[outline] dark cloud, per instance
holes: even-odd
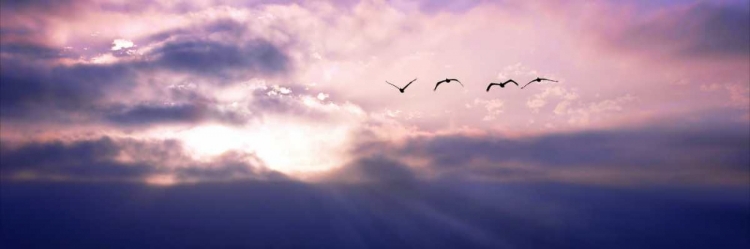
[[[152,71],[145,62],[106,64],[94,64],[67,66],[51,66],[44,63],[33,63],[12,59],[2,60],[3,66],[0,70],[0,114],[3,118],[13,120],[28,120],[71,121],[70,113],[80,113],[75,117],[83,117],[85,122],[95,122],[99,119],[104,119],[112,124],[128,126],[162,123],[196,123],[206,121],[215,121],[233,124],[243,123],[248,117],[234,111],[217,109],[217,101],[194,91],[173,91],[165,93],[169,100],[177,102],[173,105],[138,103],[134,104],[111,102],[108,97],[113,96],[127,96],[141,84],[138,76]],[[283,100],[276,96],[268,96],[266,90],[259,90],[253,93],[257,98],[250,108],[255,113],[272,112],[285,112],[294,110],[305,112],[309,109],[301,106],[297,97],[290,96]]]
[[[168,43],[160,47],[149,55],[157,57],[154,65],[168,69],[192,74],[222,77],[228,77],[231,73],[254,74],[276,74],[285,71],[288,66],[288,59],[285,54],[273,45],[265,41],[258,40],[239,45],[231,45],[208,41],[180,41]]]
[[[380,156],[368,157],[360,158],[327,174],[324,180],[328,182],[383,185],[395,187],[408,187],[416,182],[416,178],[415,174],[410,167],[396,160]]]
[[[56,66],[50,66],[40,63],[30,63],[19,60],[3,60],[0,70],[0,113],[4,117],[42,116],[62,110],[67,111],[85,111],[93,109],[104,98],[108,92],[115,91],[126,92],[136,84],[135,79],[137,66],[128,64]]]
[[[0,243],[6,248],[49,247],[60,246],[82,248],[95,247],[118,248],[160,247],[167,248],[203,247],[244,248],[574,248],[748,248],[750,241],[746,236],[750,231],[748,189],[619,189],[563,184],[507,184],[464,182],[423,183],[410,191],[371,188],[366,186],[346,185],[321,186],[291,182],[241,182],[193,184],[159,188],[133,184],[71,183],[11,183],[3,181],[0,190]]]
[[[53,60],[65,57],[75,57],[72,52],[29,43],[2,43],[0,51],[3,55],[0,87],[2,91],[0,113],[6,119],[50,120],[59,121],[73,116],[84,117],[85,121],[94,121],[103,118],[126,126],[164,122],[196,122],[210,120],[233,123],[241,122],[243,118],[234,113],[218,111],[211,103],[191,101],[172,101],[181,103],[175,106],[163,106],[137,103],[133,107],[125,104],[108,102],[109,95],[128,96],[136,87],[149,83],[142,77],[164,71],[181,73],[207,84],[221,85],[259,76],[272,76],[282,74],[290,69],[289,59],[284,52],[269,42],[257,39],[233,44],[229,42],[218,42],[197,38],[221,33],[230,36],[242,34],[246,28],[235,21],[221,20],[192,29],[181,29],[162,36],[154,36],[152,42],[164,43],[144,55],[134,55],[127,60],[110,64],[88,64],[58,65]],[[121,57],[132,55],[115,50],[114,54]],[[76,112],[80,115],[66,115]]]
[[[353,154],[365,157],[376,155],[389,155],[399,160],[410,158],[426,162],[426,168],[445,177],[469,176],[495,178],[518,178],[528,180],[543,179],[548,178],[547,174],[556,170],[578,170],[579,172],[604,170],[610,172],[646,172],[655,174],[677,176],[681,174],[695,174],[700,171],[706,178],[733,175],[738,179],[750,172],[750,153],[750,133],[744,123],[733,126],[710,128],[677,129],[652,127],[603,131],[591,131],[568,134],[554,134],[523,138],[509,138],[493,136],[483,137],[456,135],[447,135],[409,139],[402,145],[393,145],[386,141],[368,140],[353,149]],[[640,180],[639,176],[633,176],[633,180]]]
[[[200,76],[218,78],[217,84],[226,84],[228,79],[258,75],[277,75],[290,70],[291,61],[282,49],[266,40],[255,38],[248,32],[246,24],[230,19],[220,19],[200,25],[181,27],[157,33],[138,40],[138,44],[164,43],[145,56],[153,59],[152,66],[179,72],[184,72]],[[210,36],[215,39],[205,39]]]
[[[209,34],[226,36],[229,38],[237,38],[248,32],[247,31],[247,25],[231,19],[218,19],[220,20],[210,21],[204,24],[200,25],[185,27],[180,27],[159,32],[138,40],[138,43],[145,44],[170,40],[191,39],[198,39],[203,38],[205,34]],[[236,39],[228,39],[232,41]]]
[[[132,164],[117,162],[115,159],[120,153],[123,148],[111,139],[106,137],[98,140],[84,141],[67,144],[57,141],[46,143],[31,143],[15,149],[4,147],[0,151],[2,158],[2,166],[3,176],[6,177],[25,172],[47,176],[55,176],[96,179],[136,179],[159,170],[150,166],[136,163]]]
[[[78,122],[95,123],[101,121],[106,121],[117,126],[136,126],[163,123],[196,123],[206,121],[214,121],[232,124],[242,123],[248,118],[230,110],[225,111],[217,109],[217,101],[194,91],[180,90],[172,90],[165,93],[166,98],[177,103],[172,105],[141,103],[136,104],[112,102],[109,97],[114,96],[129,96],[140,84],[139,75],[150,72],[143,62],[107,64],[81,64],[72,66],[50,65],[40,62],[30,62],[14,59],[7,59],[2,61],[0,72],[0,115],[5,120],[72,123]]]
[[[59,2],[37,1],[3,1],[3,21],[0,30],[4,35],[0,43],[0,116],[7,122],[92,123],[106,122],[110,125],[139,126],[163,123],[193,123],[212,121],[235,124],[241,123],[248,118],[233,111],[218,110],[216,101],[206,101],[204,95],[197,99],[164,99],[152,100],[148,103],[123,100],[145,87],[156,92],[152,76],[162,73],[178,73],[202,84],[213,85],[223,85],[258,77],[277,76],[290,70],[290,60],[283,50],[270,42],[252,37],[243,23],[227,19],[222,19],[203,24],[178,28],[135,41],[141,47],[159,44],[143,54],[126,49],[110,51],[112,39],[96,38],[96,42],[86,45],[90,49],[86,51],[76,48],[57,48],[45,44],[48,31],[34,26],[46,27],[53,15],[65,14],[73,10],[84,11],[100,8],[109,11],[123,11],[131,8],[126,4],[92,3],[81,1]],[[108,64],[60,63],[62,59],[84,59],[99,55],[103,50],[123,60]],[[34,22],[19,21],[22,14]],[[180,98],[179,94],[170,94],[164,96]],[[176,103],[169,106],[157,104],[165,102]],[[259,113],[263,108],[254,108],[253,112]]]
[[[748,150],[748,133],[734,130],[738,133],[718,131],[700,131],[700,133],[659,131],[620,131],[588,132],[566,135],[549,135],[535,138],[515,140],[516,139],[476,138],[457,136],[439,137],[431,139],[412,141],[405,149],[405,154],[424,153],[438,165],[447,166],[460,166],[479,157],[495,162],[521,161],[553,167],[596,165],[602,166],[620,164],[624,163],[633,166],[648,166],[652,165],[667,166],[679,166],[689,162],[700,163],[727,157],[735,160],[726,161],[720,165],[735,168],[750,161],[749,157],[739,155]],[[684,159],[675,156],[684,155]]]
[[[244,179],[284,179],[283,174],[267,169],[261,160],[251,154],[235,152],[228,152],[208,162],[196,161],[186,155],[180,143],[172,140],[158,141],[144,141],[129,139],[114,139],[107,137],[92,140],[83,140],[65,143],[60,141],[36,142],[18,145],[2,145],[0,151],[2,176],[6,180],[30,175],[32,179],[45,180],[51,178],[58,178],[74,180],[113,181],[141,181],[154,174],[164,174],[173,175],[180,179],[200,181]]]
[[[163,123],[196,122],[205,119],[208,114],[207,106],[193,105],[186,104],[186,105],[157,106],[143,105],[135,106],[122,112],[110,115],[107,118],[112,122],[122,125],[143,125],[155,123]]]
[[[186,180],[209,181],[223,181],[240,179],[243,180],[278,180],[287,181],[290,179],[280,172],[271,170],[265,167],[263,162],[253,154],[242,153],[231,151],[221,155],[213,161],[185,167],[178,168],[175,173],[178,179]]]
[[[750,10],[747,6],[743,7],[726,6],[722,7],[712,7],[708,5],[698,5],[689,11],[688,16],[695,18],[702,19],[703,23],[696,24],[696,29],[706,33],[693,35],[695,42],[684,50],[683,53],[693,55],[716,54],[732,56],[750,56]],[[672,32],[681,32],[679,30]]]
[[[702,3],[683,8],[675,8],[647,21],[638,23],[627,27],[619,33],[608,37],[610,42],[627,48],[642,49],[659,54],[664,53],[692,57],[697,56],[726,58],[730,57],[746,59],[750,54],[750,9],[745,3],[729,5],[718,5],[706,3]]]
[[[41,11],[45,13],[54,12],[58,12],[68,10],[73,8],[73,6],[76,6],[90,2],[89,0],[62,0],[58,1],[54,0],[4,0],[0,2],[0,9],[5,12],[11,13],[21,11]]]
[[[4,0],[0,2],[0,34],[4,35],[0,39],[4,46],[6,42],[25,42],[37,44],[45,44],[55,31],[49,28],[55,26],[62,21],[70,21],[87,15],[81,13],[86,13],[95,9],[95,4],[88,0],[63,0],[59,1],[49,0]]]
[[[112,111],[107,115],[106,119],[117,125],[128,126],[135,126],[155,124],[184,123],[198,123],[206,121],[214,121],[231,124],[242,124],[247,118],[235,112],[227,111],[221,111],[207,104],[197,103],[190,103],[188,104],[164,105],[140,105],[127,107],[120,111]]]
[[[489,1],[478,0],[458,1],[460,2],[452,1],[444,1],[440,0],[434,1],[418,1],[419,3],[420,10],[424,12],[431,13],[447,12],[452,13],[463,13],[481,4]]]
[[[33,60],[34,59],[49,59],[70,58],[74,56],[73,53],[68,52],[63,49],[58,49],[49,47],[44,45],[29,43],[12,43],[8,42],[6,43],[0,43],[0,56],[10,56]]]

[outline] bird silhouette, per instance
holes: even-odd
[[[400,88],[397,86],[387,81],[385,82],[395,87],[402,93],[404,93],[405,89],[411,84],[418,79],[415,78],[414,80],[410,81],[407,85],[402,88]]]
[[[520,88],[522,89],[529,85],[530,84],[534,82],[548,81],[557,82],[559,81],[557,81],[544,78],[539,78],[539,77],[531,81],[522,87]]]
[[[486,91],[488,92],[493,85],[497,85],[501,87],[502,88],[504,88],[505,85],[510,83],[517,84],[515,85],[519,86],[518,83],[511,79],[501,83],[490,83],[487,88]]]
[[[451,83],[449,82],[454,81],[458,82],[463,88],[463,85],[459,80],[455,79],[450,79],[446,78],[445,80],[442,80],[436,83],[434,90],[435,92],[437,88],[440,84],[445,83]]]

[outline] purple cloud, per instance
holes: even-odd
[[[607,35],[606,40],[611,44],[628,49],[642,50],[649,53],[664,54],[681,57],[736,58],[747,58],[750,54],[750,8],[745,4],[724,5],[705,3],[700,3],[687,6],[678,6],[659,13],[650,19],[636,20],[632,23],[623,24],[625,29]]]
[[[228,152],[208,162],[196,161],[187,156],[181,144],[175,140],[155,141],[142,141],[131,139],[117,139],[107,137],[91,140],[79,140],[71,142],[54,141],[46,142],[36,142],[11,145],[6,140],[0,148],[3,177],[6,181],[26,176],[36,180],[46,180],[58,178],[85,181],[146,181],[151,176],[165,174],[176,177],[175,181],[207,181],[245,179],[271,179],[282,180],[286,178],[283,174],[268,169],[254,155],[234,152]],[[252,165],[250,161],[257,162]]]

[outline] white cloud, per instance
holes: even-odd
[[[554,112],[557,115],[561,115],[565,114],[567,109],[570,106],[571,102],[566,100],[561,102],[555,107]]]
[[[579,95],[574,91],[568,90],[561,86],[545,87],[543,92],[535,95],[527,101],[527,106],[535,112],[538,112],[540,108],[546,106],[548,98],[561,98],[565,101],[570,101],[578,99]],[[559,108],[564,108],[568,106],[565,103],[562,107],[558,106]]]
[[[497,115],[498,115],[504,112],[504,105],[505,105],[504,101],[498,99],[486,100],[479,99],[475,99],[473,104],[479,105],[483,105],[487,111],[486,115],[481,120],[488,121],[496,119]]]
[[[118,51],[118,50],[130,48],[134,46],[134,43],[131,41],[123,39],[115,39],[112,44],[113,44],[112,48],[110,49],[113,51]]]
[[[725,85],[725,89],[729,92],[729,99],[733,105],[741,106],[746,107],[750,104],[750,88],[746,85],[731,84],[729,85]]]
[[[623,110],[623,104],[637,100],[637,98],[630,95],[631,94],[627,94],[623,96],[613,99],[609,99],[597,102],[590,103],[585,107],[573,109],[568,109],[567,114],[571,117],[568,119],[568,123],[571,124],[588,125],[593,118],[599,118],[599,115],[609,112],[619,112]]]

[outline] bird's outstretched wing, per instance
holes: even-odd
[[[444,80],[442,81],[437,82],[433,91],[436,91],[437,87],[441,84],[447,82]]]
[[[463,88],[463,84],[458,80],[456,79],[450,79],[450,80],[458,82]]]
[[[414,80],[410,81],[407,85],[402,88],[405,89],[415,81],[418,79],[415,78]]]
[[[550,81],[554,82],[558,82],[559,81],[544,78],[538,78],[541,80]]]
[[[535,80],[537,79],[533,80],[528,83],[522,87],[520,88],[522,89],[529,85],[530,84],[538,80]]]
[[[509,80],[505,82],[505,84],[512,83],[518,86],[519,86],[519,84],[513,80]]]
[[[486,91],[488,92],[493,85],[502,85],[499,83],[491,83],[487,86]]]
[[[397,88],[397,89],[401,89],[400,88],[393,84],[387,81],[385,82]]]

